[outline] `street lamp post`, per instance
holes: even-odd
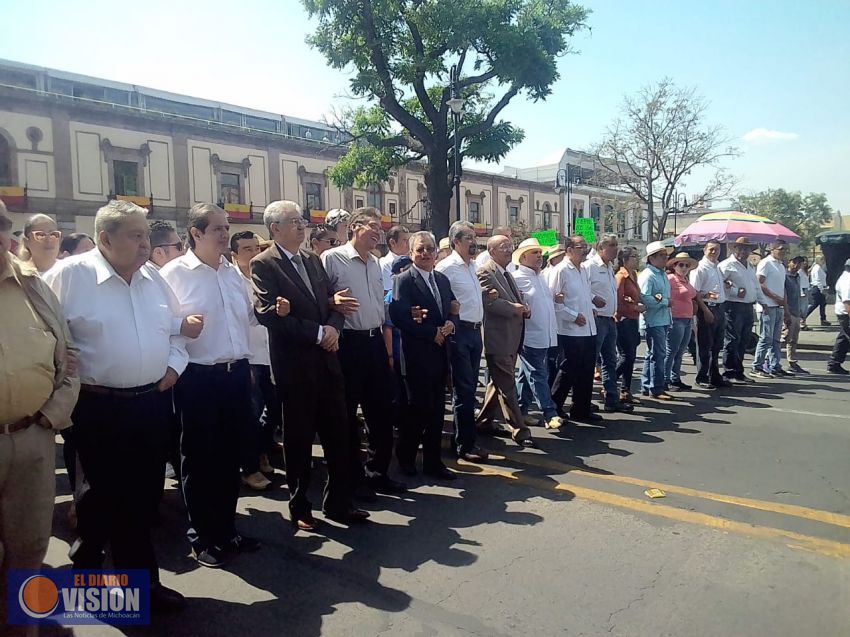
[[[685,207],[687,206],[687,198],[685,193],[678,193],[678,191],[674,191],[673,196],[673,205],[672,210],[674,218],[674,237],[678,235],[677,226],[677,217],[679,212],[683,212]]]
[[[573,183],[578,183],[580,175],[571,176],[568,163],[566,168],[558,170],[556,176],[556,185],[555,190],[560,193],[566,191],[566,209],[565,213],[566,225],[566,235],[569,236],[573,231],[573,224],[571,204],[571,195]]]
[[[451,98],[446,102],[452,112],[454,140],[453,165],[453,178],[456,213],[456,221],[461,221],[460,186],[461,180],[460,171],[461,167],[460,156],[460,144],[459,133],[460,121],[464,105],[464,100],[459,96],[458,87],[458,75],[457,66],[453,65],[450,72],[451,92]]]

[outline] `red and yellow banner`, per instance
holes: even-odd
[[[21,208],[25,206],[26,200],[26,193],[24,187],[14,186],[4,186],[0,188],[0,197],[8,208]]]
[[[251,219],[251,204],[224,203],[224,209],[230,219]]]
[[[477,236],[483,236],[488,234],[489,230],[486,224],[480,223],[473,224],[474,230]]]
[[[116,195],[117,200],[125,201],[136,204],[141,207],[149,207],[151,204],[151,197],[140,196],[120,195]]]
[[[323,210],[316,210],[310,209],[310,223],[317,225],[322,225],[327,215],[327,211]]]
[[[385,230],[389,230],[393,225],[392,217],[388,215],[382,215],[381,222],[382,228]]]

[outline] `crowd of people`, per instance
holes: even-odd
[[[605,234],[591,247],[581,235],[569,236],[562,245],[543,247],[532,237],[515,246],[509,228],[497,228],[481,253],[473,225],[458,220],[439,244],[431,233],[395,226],[386,233],[388,254],[377,252],[385,236],[378,209],[335,210],[309,235],[301,207],[293,201],[273,201],[263,212],[268,241],[247,230],[231,234],[226,212],[212,204],[197,204],[186,213],[187,241],[166,221],[148,221],[146,210],[128,202],[110,201],[95,216],[94,235],[62,235],[52,218],[35,214],[24,226],[18,258],[10,254],[12,222],[0,202],[0,295],[3,305],[0,427],[0,551],[3,569],[40,567],[50,534],[55,488],[54,432],[63,432],[65,462],[72,485],[77,535],[69,555],[75,568],[100,569],[109,549],[114,567],[148,569],[154,611],[178,610],[186,603],[181,594],[162,585],[150,531],[163,491],[167,465],[178,480],[188,516],[188,541],[197,563],[214,569],[261,544],[235,528],[240,484],[259,491],[270,487],[281,434],[291,524],[301,532],[320,529],[310,498],[314,442],[321,444],[327,476],[320,506],[325,518],[346,525],[364,523],[370,514],[356,504],[408,490],[400,475],[444,482],[457,478],[445,462],[442,444],[447,396],[453,409],[452,455],[475,464],[489,461],[482,437],[504,434],[522,448],[535,447],[533,428],[562,429],[569,422],[600,422],[600,412],[632,412],[642,400],[673,401],[675,392],[694,389],[683,381],[682,359],[695,343],[696,384],[705,391],[805,372],[796,354],[804,317],[826,302],[822,263],[804,280],[805,258],[787,258],[788,245],[778,240],[756,267],[749,260],[754,246],[744,237],[729,245],[730,256],[720,262],[721,244],[708,241],[699,261],[653,241],[642,252]],[[850,343],[850,259],[836,286],[839,331],[828,369],[841,374]],[[632,379],[640,341],[647,345],[637,397]],[[745,360],[756,315],[760,336],[748,371]],[[481,404],[477,392],[483,356],[486,386]],[[599,373],[601,407],[593,401],[595,373]],[[788,368],[781,363],[783,333]]]

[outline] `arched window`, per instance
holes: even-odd
[[[542,210],[543,210],[542,219],[544,229],[552,229],[552,210],[550,205],[548,202],[544,202]]]
[[[374,183],[369,185],[367,192],[367,206],[382,210],[382,193],[380,184]]]
[[[0,135],[0,186],[8,186],[17,185],[13,183],[12,168],[12,152],[8,140],[2,135]]]
[[[591,203],[590,208],[590,215],[594,222],[594,225],[597,230],[597,234],[600,230],[600,223],[601,211],[599,203]]]
[[[614,210],[613,206],[609,205],[605,205],[604,207],[603,228],[603,232],[607,234],[614,232]]]

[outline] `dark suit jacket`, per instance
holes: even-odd
[[[522,345],[525,319],[520,315],[516,315],[510,303],[523,303],[516,285],[511,286],[496,264],[491,260],[476,271],[482,290],[484,310],[483,340],[486,353],[498,356],[503,356],[518,353]],[[499,296],[495,299],[491,299],[488,291],[495,288]]]
[[[441,273],[434,271],[435,279],[441,297],[442,307],[438,308],[437,303],[427,283],[416,269],[412,267],[395,278],[393,297],[389,307],[390,317],[394,326],[400,330],[402,346],[408,375],[432,376],[445,375],[448,368],[448,338],[442,347],[433,342],[438,329],[448,320],[456,320],[455,316],[449,315],[451,301],[455,299],[448,278]],[[415,305],[429,310],[421,324],[415,322],[411,315],[411,309]]]
[[[330,373],[342,376],[336,353],[326,351],[316,344],[319,325],[331,325],[341,332],[344,321],[343,315],[330,309],[329,300],[331,294],[329,280],[320,260],[315,254],[303,249],[300,253],[314,292],[315,299],[309,292],[294,266],[277,245],[273,245],[251,260],[251,272],[255,298],[254,308],[258,321],[269,330],[271,364],[277,384],[289,384],[321,381]],[[287,317],[279,317],[275,310],[277,296],[289,299],[291,310]]]

